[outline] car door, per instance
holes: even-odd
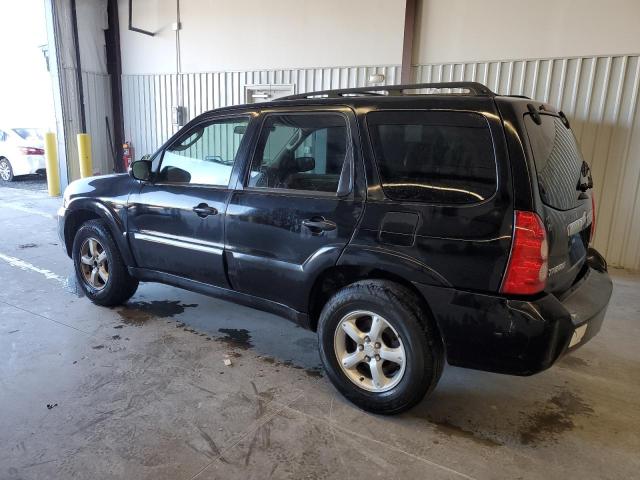
[[[129,196],[128,223],[129,239],[138,267],[174,275],[222,287],[228,287],[223,261],[224,221],[226,206],[231,192],[229,185],[236,160],[244,155],[245,143],[243,139],[250,120],[250,115],[243,115],[210,119],[186,128],[184,133],[166,147],[153,161],[154,174],[151,181],[142,183],[139,191]]]
[[[225,220],[225,246],[230,280],[234,289],[305,311],[309,288],[319,273],[326,268],[334,265],[353,233],[362,212],[364,190],[353,112],[345,108],[319,110],[263,111],[261,128],[252,157],[236,190],[232,193]]]

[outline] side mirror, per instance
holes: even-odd
[[[151,177],[152,167],[152,162],[149,160],[137,160],[132,163],[129,172],[132,177],[138,180],[144,181],[148,181]]]
[[[296,160],[297,171],[301,173],[310,171],[315,169],[315,159],[312,157],[297,157]]]

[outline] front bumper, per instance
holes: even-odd
[[[65,228],[66,214],[66,210],[64,207],[60,207],[57,212],[56,216],[57,224],[57,230],[58,236],[60,240],[65,253],[69,254],[69,250],[66,244]]]
[[[448,362],[453,365],[481,370],[518,375],[530,375],[548,368],[565,353],[582,345],[598,333],[602,325],[612,292],[612,284],[603,258],[593,250],[589,256],[583,274],[570,290],[560,297],[550,294],[543,294],[533,299],[521,299],[459,291],[453,289],[416,285],[428,301],[443,338]]]

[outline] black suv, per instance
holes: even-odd
[[[583,160],[566,116],[552,107],[523,97],[499,96],[477,83],[464,82],[346,89],[291,96],[268,103],[221,108],[196,117],[148,159],[134,162],[129,173],[78,180],[66,189],[58,227],[84,293],[96,304],[112,306],[131,298],[140,281],[162,282],[279,314],[318,332],[320,354],[329,378],[344,395],[365,410],[390,414],[412,407],[437,385],[445,359],[452,365],[525,376],[541,371],[598,333],[613,289],[604,258],[588,246],[593,236],[594,200],[589,166]]]

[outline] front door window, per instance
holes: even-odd
[[[220,120],[200,126],[190,132],[187,137],[167,148],[163,155],[157,178],[158,182],[166,183],[193,184],[227,187],[229,182],[236,155],[249,122],[248,118]]]

